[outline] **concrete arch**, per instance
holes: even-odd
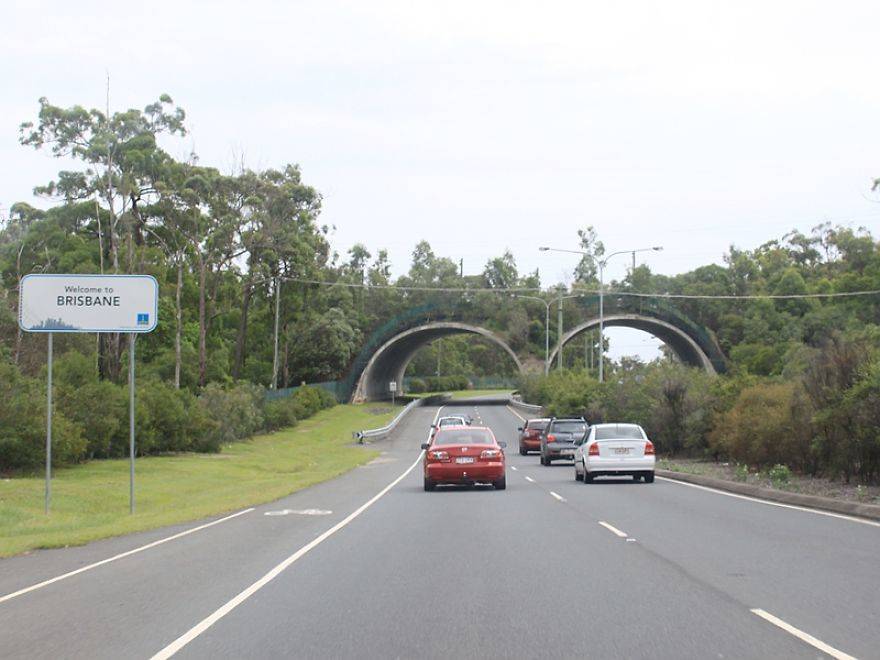
[[[626,327],[638,329],[652,334],[669,346],[682,362],[691,366],[702,368],[709,373],[715,374],[723,370],[723,364],[719,362],[720,350],[715,351],[705,348],[693,337],[682,329],[666,321],[646,315],[633,313],[614,313],[604,317],[604,326],[609,327]],[[563,347],[575,337],[584,332],[599,327],[599,319],[595,318],[579,325],[563,335],[561,343]],[[551,353],[550,363],[554,365],[559,349],[558,345]]]
[[[446,336],[465,333],[480,335],[502,348],[512,359],[521,373],[523,366],[517,354],[497,335],[491,331],[475,325],[452,321],[435,321],[402,331],[388,340],[375,351],[359,376],[351,398],[352,402],[359,402],[386,398],[388,394],[388,386],[391,381],[402,383],[406,368],[420,348],[434,340]]]

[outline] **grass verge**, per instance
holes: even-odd
[[[52,511],[47,517],[43,510],[43,477],[25,477],[0,480],[0,558],[34,549],[83,544],[98,539],[189,521],[274,500],[339,475],[372,459],[378,452],[352,444],[351,430],[382,426],[392,419],[397,410],[372,408],[368,405],[340,405],[321,412],[293,428],[224,446],[221,454],[187,454],[138,458],[136,464],[136,514],[128,514],[128,460],[103,460],[57,470],[52,482]]]

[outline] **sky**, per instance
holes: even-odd
[[[357,242],[389,251],[395,275],[406,271],[414,244],[425,238],[440,255],[463,261],[465,274],[480,273],[487,260],[511,249],[522,272],[539,269],[545,284],[569,280],[578,257],[540,253],[538,245],[577,248],[577,230],[592,224],[609,252],[662,244],[664,251],[640,256],[656,272],[672,274],[720,260],[730,245],[751,249],[794,228],[806,231],[823,221],[880,231],[880,197],[869,190],[880,171],[880,89],[876,69],[880,56],[880,4],[871,1],[607,2],[424,1],[186,2],[117,3],[27,1],[0,4],[2,95],[0,99],[0,214],[16,201],[34,202],[32,188],[53,178],[62,163],[18,144],[18,124],[35,118],[41,95],[56,104],[104,107],[108,73],[111,110],[142,107],[165,92],[187,111],[189,136],[165,145],[177,157],[196,150],[202,163],[232,171],[239,161],[254,169],[299,163],[305,180],[323,194],[322,222],[335,226],[330,242],[341,254]],[[626,344],[645,357],[656,354],[656,345],[640,334],[619,330],[618,348]],[[618,257],[608,265],[608,278],[623,278],[629,258]]]

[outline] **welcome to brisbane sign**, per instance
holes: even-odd
[[[136,275],[30,274],[22,278],[19,284],[19,325],[24,332],[47,333],[47,424],[46,443],[45,512],[49,514],[51,495],[53,392],[53,334],[58,333],[129,333],[129,414],[130,512],[134,513],[135,407],[135,334],[152,332],[158,321],[158,282],[150,275]]]
[[[158,282],[150,275],[87,275],[65,274],[31,274],[21,279],[19,322],[23,331],[52,333],[61,332],[97,332],[148,333],[157,326]]]

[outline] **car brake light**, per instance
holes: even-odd
[[[429,459],[442,462],[449,462],[449,456],[448,452],[444,451],[430,451],[428,454]]]
[[[655,449],[653,443],[649,440],[647,440],[645,445],[644,454],[647,455],[655,455]]]
[[[556,436],[552,434],[548,434],[550,435],[547,435],[547,442],[555,442],[556,440]]]
[[[490,450],[485,450],[481,452],[480,458],[481,460],[488,459],[499,459],[503,453],[497,449],[492,449]]]
[[[590,445],[588,452],[589,457],[590,456],[598,456],[600,455],[598,443],[593,443],[595,444]]]

